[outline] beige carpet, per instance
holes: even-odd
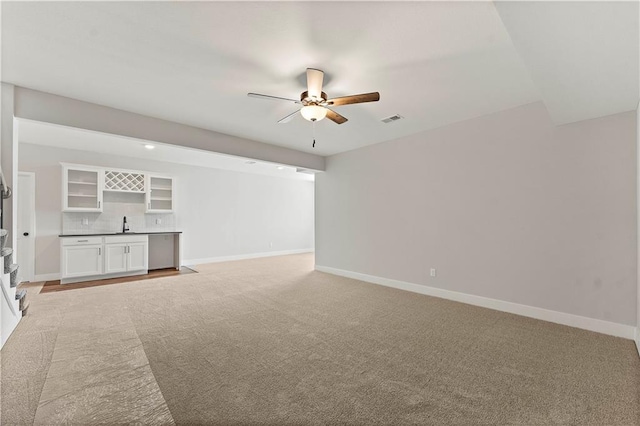
[[[631,341],[355,281],[313,271],[313,256],[297,255],[199,266],[198,274],[37,295],[32,288],[30,311],[2,351],[2,424],[108,423],[191,424],[552,424],[640,425],[640,360]]]

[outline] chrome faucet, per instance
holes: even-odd
[[[125,233],[129,231],[129,225],[127,223],[126,216],[124,216],[123,219],[123,227],[122,232]]]

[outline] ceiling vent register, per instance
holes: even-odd
[[[403,117],[397,114],[383,119],[381,121],[384,123],[389,123],[397,121],[403,119]]]
[[[129,192],[138,192],[140,193],[145,192],[145,179],[144,174],[126,172],[116,171],[105,171],[105,184],[104,188],[106,191]]]

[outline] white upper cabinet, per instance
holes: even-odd
[[[175,208],[175,179],[170,176],[150,173],[142,171],[113,169],[63,163],[63,180],[62,184],[63,198],[63,212],[103,212],[103,192],[112,192],[135,193],[144,195],[146,213],[173,213]]]
[[[146,213],[170,213],[174,211],[175,180],[171,177],[159,175],[147,174],[147,180]]]
[[[63,202],[63,211],[72,212],[102,212],[103,206],[103,169],[87,166],[63,165],[63,180],[62,184]]]
[[[145,175],[141,172],[134,172],[108,169],[104,171],[104,191],[134,193],[145,193]]]

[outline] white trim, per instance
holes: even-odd
[[[49,273],[47,274],[38,274],[34,276],[34,282],[51,281],[55,280],[59,280],[61,276],[60,273]]]
[[[639,327],[636,327],[635,332],[635,340],[636,348],[638,352],[638,353],[640,357],[640,324]]]
[[[23,278],[34,280],[35,278],[35,253],[36,247],[35,243],[37,236],[36,232],[37,228],[36,223],[36,176],[35,172],[18,171],[18,185],[14,185],[17,189],[17,197],[20,197],[23,191],[19,186],[20,177],[26,177],[30,179],[31,186],[31,190],[29,193],[29,201],[31,209],[32,219],[28,231],[32,239],[30,243],[32,246],[30,262],[26,265],[23,259],[20,259],[18,255],[18,237],[16,237],[16,243],[13,261],[21,264],[21,275],[25,275],[26,266],[29,266],[29,270],[26,271],[26,275],[31,275]],[[16,226],[16,230],[18,233],[18,227],[17,223],[21,218],[17,215]]]
[[[127,271],[111,273],[105,273],[96,275],[92,275],[79,277],[74,277],[61,279],[61,285],[91,281],[96,281],[114,278],[139,276],[148,274],[148,270],[141,270],[137,271]]]
[[[276,256],[297,254],[314,252],[314,248],[310,248],[306,249],[299,249],[279,251],[255,253],[250,254],[205,258],[186,260],[182,262],[182,266],[190,266],[209,263],[214,263],[230,261],[251,259]]]
[[[371,283],[441,298],[510,313],[596,332],[629,339],[634,339],[636,328],[632,326],[591,318],[556,311],[489,298],[401,281],[318,265],[315,265],[315,270]]]

